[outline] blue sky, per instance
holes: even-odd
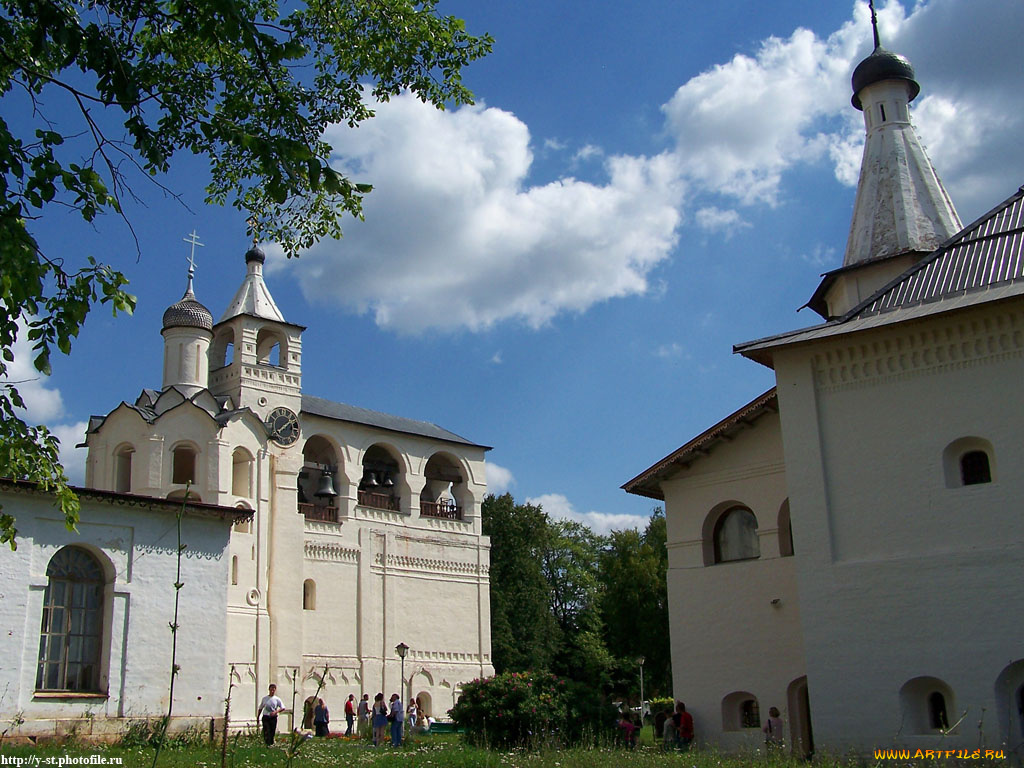
[[[542,503],[551,515],[580,519],[600,531],[643,522],[653,502],[624,494],[618,486],[772,385],[771,371],[731,354],[732,344],[817,322],[804,305],[824,271],[841,265],[864,137],[861,114],[850,106],[850,74],[871,46],[866,2],[649,1],[632,6],[562,0],[443,0],[442,10],[466,18],[468,29],[495,37],[494,53],[464,73],[477,105],[438,113],[410,98],[396,98],[359,129],[330,129],[335,165],[376,186],[365,205],[366,222],[346,222],[344,240],[323,244],[289,262],[269,243],[268,285],[288,321],[305,325],[303,391],[334,400],[432,422],[489,446],[491,490]],[[135,317],[91,316],[69,359],[56,361],[52,378],[22,383],[32,419],[50,424],[69,446],[79,441],[88,414],[106,413],[161,379],[160,316],[184,291],[188,232],[199,232],[196,293],[218,318],[244,275],[245,226],[237,211],[202,205],[203,168],[186,161],[162,181],[181,201],[142,179],[134,184],[140,200],[127,208],[139,247],[124,224],[111,217],[92,228],[56,213],[38,231],[43,248],[76,263],[90,254],[125,271],[140,302]],[[883,45],[910,58],[922,90],[913,107],[915,126],[966,225],[1024,184],[1024,66],[1018,52],[1024,5],[1017,0],[932,0],[916,3],[881,0],[878,11]],[[73,480],[82,480],[82,452],[64,451]],[[11,379],[33,378],[22,348]]]

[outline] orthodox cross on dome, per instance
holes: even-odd
[[[194,258],[196,246],[204,247],[203,243],[199,242],[197,232],[194,230],[189,236],[183,239],[183,241],[191,244],[191,251],[188,260],[189,267],[188,272],[188,284],[187,293],[193,293],[192,283],[195,271],[195,262]]]
[[[871,20],[873,31],[874,47],[876,49],[880,47],[880,42],[878,30],[877,19],[873,0],[869,0],[869,7],[871,15]]]

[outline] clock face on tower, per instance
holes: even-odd
[[[299,438],[299,426],[298,419],[295,413],[286,407],[279,407],[271,411],[267,418],[266,423],[272,439],[284,447],[292,444]]]

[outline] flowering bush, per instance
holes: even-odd
[[[504,748],[520,746],[531,747],[550,744],[564,745],[578,743],[586,736],[596,736],[604,732],[611,733],[615,720],[615,710],[592,691],[578,683],[559,678],[548,673],[505,673],[464,685],[461,697],[449,714],[456,723],[464,729],[468,740],[475,745]]]

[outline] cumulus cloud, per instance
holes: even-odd
[[[847,186],[856,185],[865,135],[861,115],[850,106],[850,75],[856,63],[870,52],[868,4],[856,1],[850,19],[826,36],[801,28],[786,36],[769,38],[682,83],[661,108],[670,149],[652,156],[618,155],[594,143],[572,153],[564,140],[536,139],[539,152],[566,151],[564,176],[545,184],[531,183],[534,141],[526,124],[509,112],[481,104],[440,112],[407,95],[375,107],[378,116],[355,130],[339,125],[326,132],[337,167],[376,186],[365,202],[366,222],[350,222],[341,243],[321,243],[305,255],[296,274],[307,299],[372,315],[379,326],[402,332],[483,330],[508,321],[538,328],[564,313],[581,313],[600,301],[657,291],[656,267],[675,253],[683,221],[726,239],[744,224],[743,207],[784,205],[786,175],[800,165],[818,164]],[[923,92],[913,105],[915,123],[933,161],[961,212],[980,213],[1019,185],[1018,143],[1024,124],[1024,89],[1020,88],[1015,33],[1024,26],[1024,4],[996,0],[933,0],[911,4],[890,0],[878,9],[884,45],[906,55],[916,65]],[[603,170],[603,181],[581,181],[570,173],[583,160]]]
[[[13,347],[14,361],[7,363],[7,375],[0,378],[0,382],[12,384],[17,390],[25,402],[25,409],[19,409],[19,415],[31,424],[45,424],[60,441],[59,458],[72,485],[84,483],[86,450],[74,447],[84,439],[87,422],[66,423],[62,421],[65,416],[64,403],[60,391],[49,386],[48,378],[36,370],[32,362],[34,356],[31,343],[26,338],[27,329],[23,323],[19,322],[18,338]]]
[[[442,113],[408,95],[378,106],[376,118],[355,130],[335,126],[324,137],[335,148],[335,164],[356,178],[371,178],[376,188],[363,204],[367,221],[349,223],[343,242],[323,242],[304,255],[296,274],[308,299],[372,313],[378,325],[411,334],[427,328],[483,330],[508,319],[538,328],[562,312],[583,312],[595,303],[646,291],[649,272],[675,248],[681,189],[668,156],[605,158],[606,184],[595,184],[568,177],[533,187],[527,181],[532,161],[528,127],[509,112],[477,105]]]
[[[727,239],[737,230],[750,227],[749,223],[743,220],[738,211],[733,209],[723,210],[711,205],[698,210],[695,215],[696,223],[700,228],[710,232],[722,232]]]
[[[499,495],[507,491],[516,483],[512,472],[508,469],[492,462],[486,463],[486,480],[488,488],[488,492]]]
[[[527,498],[526,503],[541,507],[552,519],[566,519],[581,523],[587,526],[596,534],[605,535],[614,530],[641,529],[647,525],[647,518],[634,515],[604,513],[593,511],[582,513],[577,511],[567,497],[562,494],[553,493]]]
[[[741,54],[694,77],[679,88],[663,109],[682,177],[697,191],[731,197],[743,204],[777,204],[784,173],[799,164],[827,160],[841,184],[856,185],[863,151],[864,129],[861,114],[850,107],[850,76],[857,63],[869,53],[867,3],[857,2],[851,19],[824,39],[802,28],[785,38],[768,38],[751,54]],[[1009,193],[1019,183],[1020,163],[1005,160],[1018,157],[1019,137],[1024,126],[1024,89],[1020,88],[1014,33],[1024,25],[1024,4],[990,0],[933,0],[916,3],[908,14],[901,3],[891,0],[878,10],[880,33],[884,46],[906,55],[915,67],[923,92],[912,106],[913,121],[932,161],[957,204],[966,210],[996,203],[1001,189]]]
[[[718,65],[683,84],[662,108],[678,149],[675,154],[683,174],[706,189],[733,197],[744,203],[776,203],[782,172],[797,162],[817,159],[828,146],[819,124],[821,117],[837,111],[849,97],[843,84],[856,46],[848,25],[827,40],[820,40],[810,30],[798,29],[788,39],[768,38],[754,56],[738,54],[726,64]]]

